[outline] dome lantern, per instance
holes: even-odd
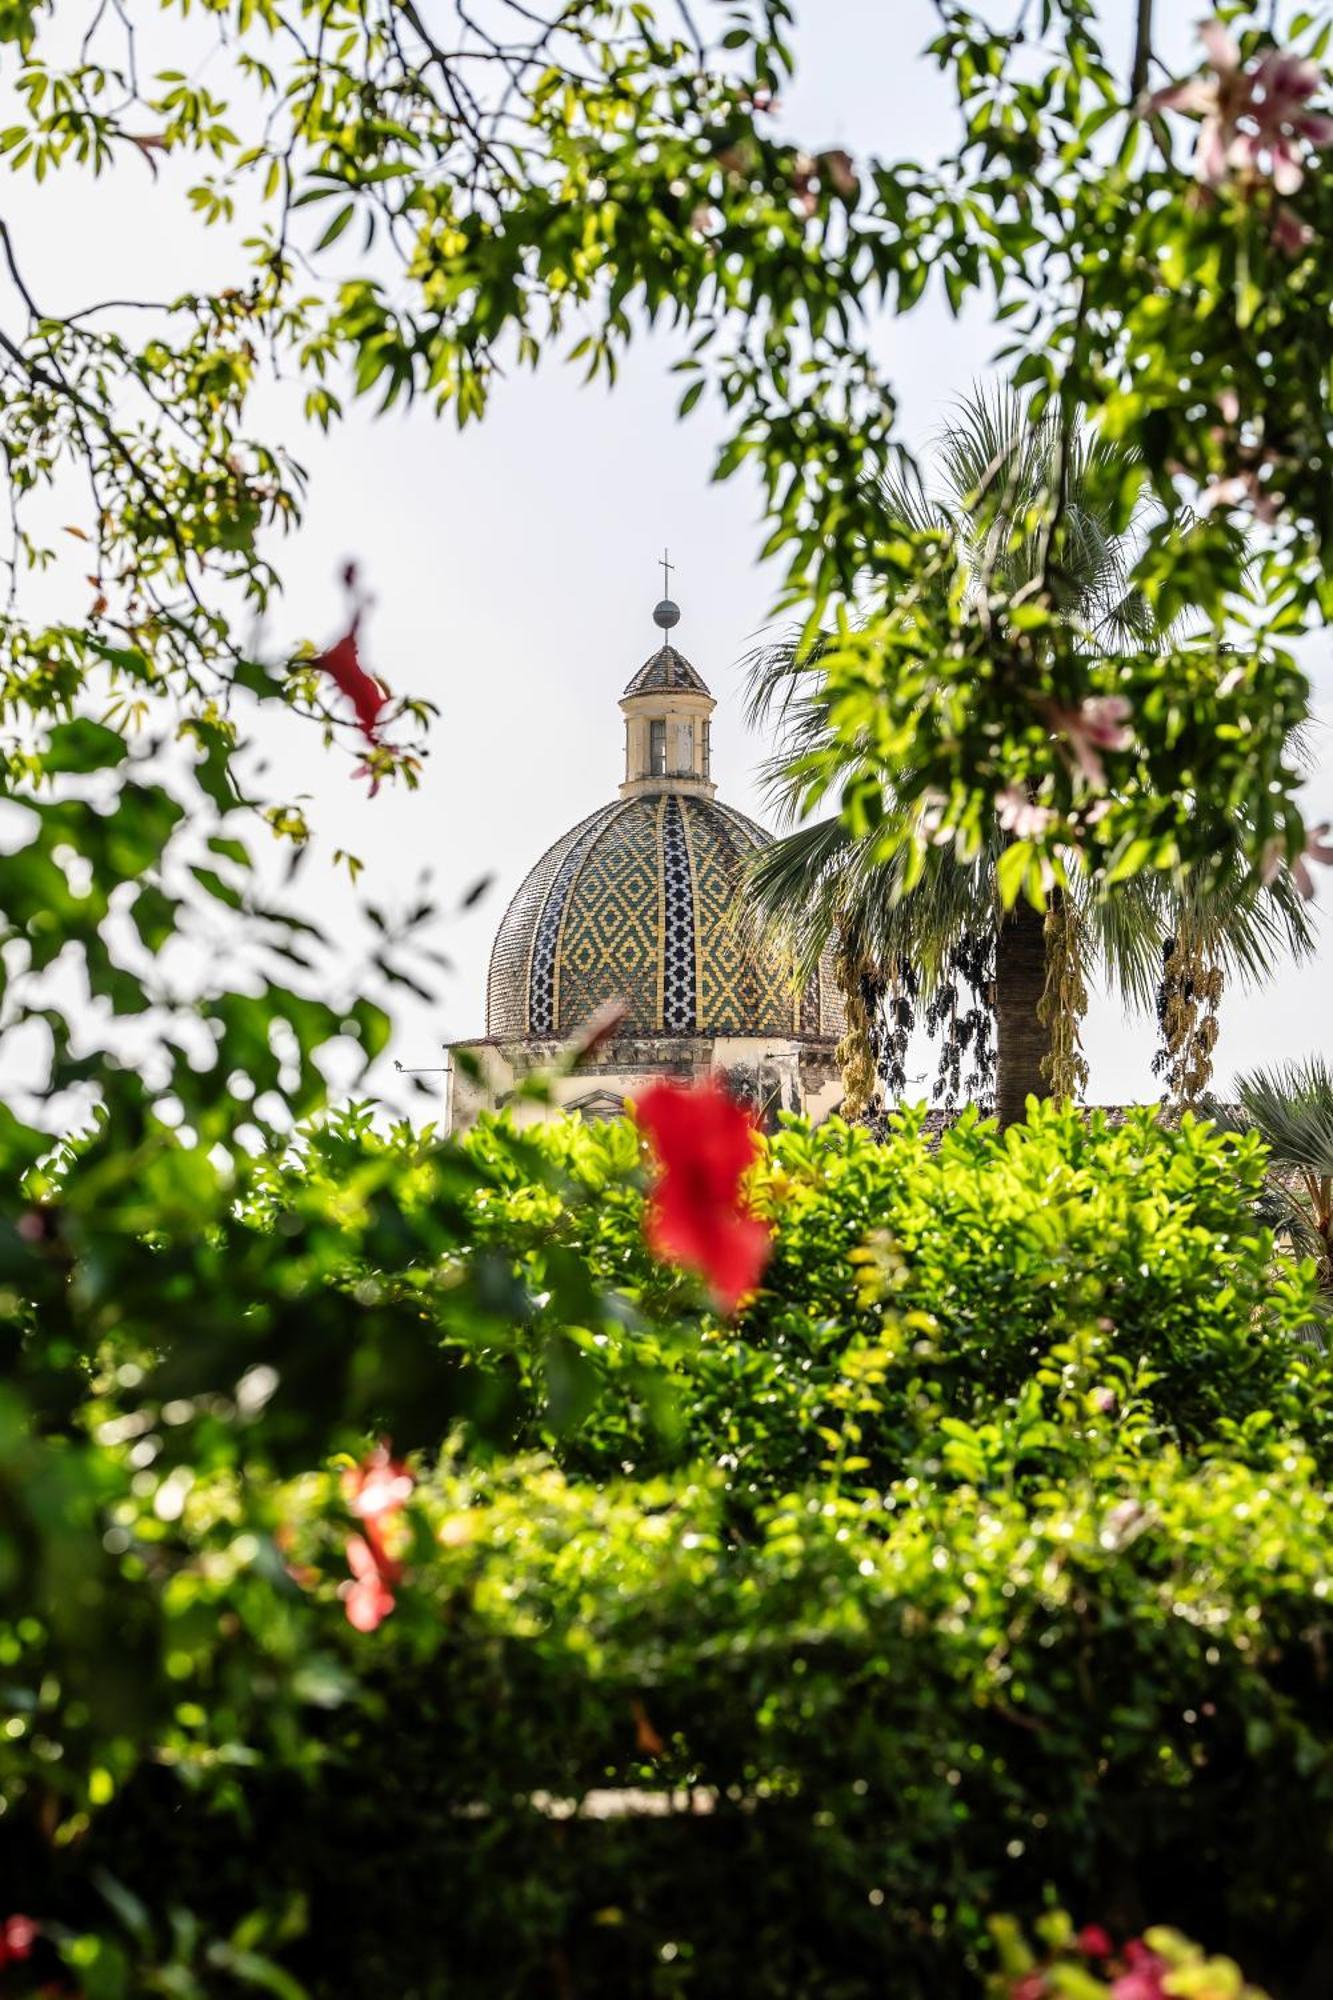
[[[680,607],[666,595],[654,608],[652,619],[664,636],[661,646],[642,664],[625,689],[619,705],[625,718],[625,774],[619,790],[623,798],[670,789],[712,798],[710,720],[716,702],[695,667],[664,637],[680,621]],[[664,556],[664,570],[672,567]]]

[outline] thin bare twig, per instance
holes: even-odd
[[[1147,89],[1152,56],[1152,29],[1154,0],[1138,0],[1134,49],[1130,79],[1130,104],[1136,105]]]

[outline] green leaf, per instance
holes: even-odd
[[[86,773],[116,766],[128,756],[128,742],[120,733],[89,718],[78,718],[52,727],[42,759],[45,770],[54,773]]]
[[[1002,851],[996,863],[996,878],[1001,907],[1006,910],[1011,909],[1017,901],[1034,855],[1032,843],[1026,840],[1015,840]]]
[[[321,234],[314,246],[316,254],[331,246],[343,233],[352,221],[355,211],[355,204],[349,201],[337,213]]]

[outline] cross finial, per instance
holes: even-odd
[[[674,566],[669,559],[669,551],[664,550],[663,556],[659,560],[664,573],[664,595],[653,611],[653,622],[664,632],[668,632],[679,622],[680,614],[679,607],[672,601],[670,593],[670,576]]]

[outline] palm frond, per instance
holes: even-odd
[[[1323,1058],[1317,1056],[1251,1072],[1238,1078],[1236,1088],[1243,1114],[1267,1145],[1275,1161],[1307,1171],[1317,1177],[1333,1176],[1333,1073]]]
[[[855,840],[836,817],[809,822],[774,841],[753,857],[746,872],[745,899],[760,930],[792,951],[801,972],[808,975],[836,931],[854,938],[858,952],[885,967],[910,958],[926,997],[946,970],[954,947],[965,934],[986,929],[996,921],[993,857],[985,856],[969,867],[932,848],[920,876],[909,889],[905,887],[906,856],[901,850],[882,856],[876,834]]]
[[[1102,894],[1086,892],[1084,911],[1110,985],[1132,1011],[1152,1011],[1162,973],[1162,954],[1167,941],[1186,927],[1230,982],[1258,985],[1271,976],[1278,962],[1289,957],[1300,960],[1314,951],[1316,939],[1307,904],[1288,873],[1263,886],[1249,870],[1241,867],[1205,888],[1192,880],[1180,888],[1163,875],[1145,872]]]
[[[977,387],[959,402],[935,446],[940,493],[933,497],[914,466],[904,465],[880,485],[885,515],[914,532],[948,530],[978,589],[1010,597],[1034,576],[1053,507],[1060,509],[1051,557],[1051,581],[1088,648],[1103,658],[1172,642],[1132,578],[1150,493],[1140,458],[1078,423],[1066,438],[1056,413],[1034,414],[1012,387]],[[824,813],[867,746],[841,742],[833,728],[821,643],[803,649],[795,634],[756,649],[748,662],[748,716],[776,737],[760,778],[769,808],[793,830],[756,860],[748,884],[759,922],[782,932],[808,969],[835,930],[852,929],[869,957],[883,965],[910,958],[927,995],[946,969],[954,945],[998,922],[993,868],[1003,843],[999,828],[975,862],[961,866],[951,850],[930,849],[912,889],[905,888],[905,857],[886,854],[881,836],[855,841],[827,817],[803,826],[811,814]],[[1186,930],[1227,980],[1259,981],[1280,957],[1306,955],[1314,945],[1309,916],[1287,873],[1266,888],[1239,870],[1205,892],[1156,874],[1141,875],[1109,892],[1094,878],[1076,876],[1071,888],[1108,981],[1130,1008],[1152,1012],[1158,1003],[1166,944]]]

